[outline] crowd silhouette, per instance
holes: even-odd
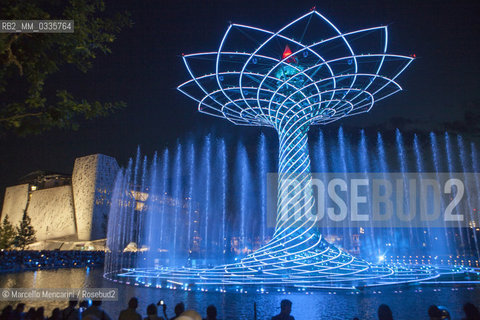
[[[45,314],[44,307],[32,308],[26,309],[25,303],[18,303],[14,309],[12,305],[5,306],[0,315],[0,320],[112,320],[112,318],[102,307],[102,302],[99,300],[93,300],[89,306],[88,301],[70,301],[67,307],[62,310],[58,308],[53,309],[51,314],[48,318]],[[206,317],[202,318],[199,312],[192,310],[186,310],[185,306],[183,302],[178,303],[174,308],[174,316],[170,317],[167,316],[167,307],[162,300],[155,304],[149,304],[146,309],[146,316],[142,317],[141,311],[137,311],[138,305],[138,298],[132,297],[128,302],[127,308],[121,311],[117,320],[217,320],[217,308],[213,305],[209,305],[206,309]],[[426,310],[424,319],[437,320],[446,320],[451,319],[449,311],[445,307],[432,305]],[[272,320],[296,320],[291,314],[292,310],[292,301],[285,299],[280,302],[280,313],[270,318]],[[468,302],[463,305],[463,309],[464,315],[463,320],[480,320],[480,313],[477,307],[473,304]],[[378,309],[377,314],[377,320],[393,320],[395,319],[389,306],[385,304],[381,304]],[[360,320],[360,318],[356,317],[352,320]]]

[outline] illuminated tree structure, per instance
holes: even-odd
[[[311,125],[327,124],[342,118],[368,112],[376,102],[402,90],[396,79],[413,61],[412,57],[387,53],[388,27],[381,26],[343,33],[321,14],[314,9],[275,32],[240,24],[230,24],[217,51],[182,55],[191,79],[177,87],[181,92],[198,102],[198,110],[203,113],[226,119],[237,125],[273,127],[279,135],[279,173],[276,229],[270,242],[236,263],[209,268],[167,268],[144,270],[128,270],[124,275],[171,280],[179,286],[202,285],[216,285],[222,289],[248,285],[310,288],[353,287],[423,281],[436,278],[440,275],[439,269],[397,267],[371,264],[353,256],[328,243],[314,228],[316,221],[313,211],[314,203],[307,140],[307,134]]]

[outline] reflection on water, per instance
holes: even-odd
[[[139,300],[139,312],[145,317],[147,304],[156,302],[161,299],[165,300],[168,307],[167,314],[173,317],[173,308],[176,303],[184,301],[187,308],[199,310],[205,317],[205,309],[210,304],[217,306],[219,313],[219,318],[232,320],[241,319],[253,319],[253,303],[257,302],[257,314],[259,320],[264,320],[279,312],[279,305],[281,300],[287,298],[293,302],[293,309],[292,313],[297,320],[326,319],[352,319],[356,316],[362,319],[376,319],[376,310],[380,304],[385,303],[392,308],[395,319],[427,319],[427,308],[432,304],[443,305],[450,311],[453,319],[459,319],[463,316],[461,310],[463,304],[468,301],[472,302],[478,306],[480,302],[480,287],[461,287],[457,288],[447,287],[436,288],[429,286],[420,287],[414,286],[400,288],[384,288],[355,293],[349,292],[316,292],[312,294],[301,293],[289,294],[241,294],[227,293],[223,294],[206,292],[190,292],[129,286],[113,283],[102,278],[103,270],[99,269],[88,270],[84,269],[63,269],[55,271],[51,270],[10,274],[0,274],[0,288],[75,288],[88,287],[119,288],[119,302],[105,302],[104,307],[113,319],[117,319],[121,309],[125,308],[128,300],[132,296],[137,296]],[[36,301],[31,303],[27,302],[27,308],[45,306],[47,316],[56,307],[66,308],[67,301]],[[0,307],[2,308],[8,303],[0,301]]]

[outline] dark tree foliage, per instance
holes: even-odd
[[[444,124],[445,130],[451,133],[461,134],[465,137],[474,138],[480,138],[480,112],[479,106],[472,103],[469,105],[469,109],[464,113],[462,120],[456,121],[447,122]]]
[[[19,248],[23,250],[24,250],[26,246],[36,241],[35,232],[34,228],[31,224],[31,220],[26,211],[25,209],[24,212],[22,219],[20,223],[16,228],[17,233],[14,240],[14,245]]]
[[[6,215],[1,225],[0,226],[0,249],[9,249],[13,246],[15,237],[16,235],[16,231],[13,225],[10,223],[8,215]]]
[[[30,20],[53,19],[74,20],[74,33],[4,33],[0,34],[0,131],[13,131],[20,134],[38,133],[53,128],[77,129],[80,120],[105,116],[124,106],[124,102],[98,102],[74,97],[73,94],[56,84],[55,90],[46,90],[45,87],[51,75],[63,70],[70,65],[83,72],[87,72],[91,68],[96,55],[110,53],[110,46],[122,29],[131,24],[128,13],[108,14],[103,1],[93,0],[51,0],[47,1],[15,0],[1,0],[0,5],[1,18],[5,20]]]

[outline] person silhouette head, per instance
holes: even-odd
[[[292,302],[290,300],[286,299],[285,299],[283,300],[282,300],[280,305],[281,309],[281,314],[286,315],[290,315],[292,306]]]
[[[435,305],[431,305],[428,309],[428,313],[430,320],[437,320],[441,319],[442,315],[442,314],[439,308]]]
[[[185,306],[183,302],[178,303],[175,307],[174,310],[174,311],[177,317],[181,315],[185,310]]]
[[[147,316],[156,316],[157,314],[157,306],[156,308],[155,304],[151,304],[147,306]]]
[[[378,319],[381,320],[393,320],[393,317],[392,312],[388,305],[384,304],[383,304],[379,306],[378,311]]]
[[[213,305],[209,305],[206,310],[207,318],[208,320],[212,320],[216,319],[217,315],[217,310],[215,306]]]
[[[129,301],[128,303],[128,307],[135,310],[138,306],[138,299],[136,297],[132,297]]]
[[[463,309],[463,310],[465,314],[465,320],[480,320],[480,313],[476,306],[469,302],[468,302],[464,304]]]

